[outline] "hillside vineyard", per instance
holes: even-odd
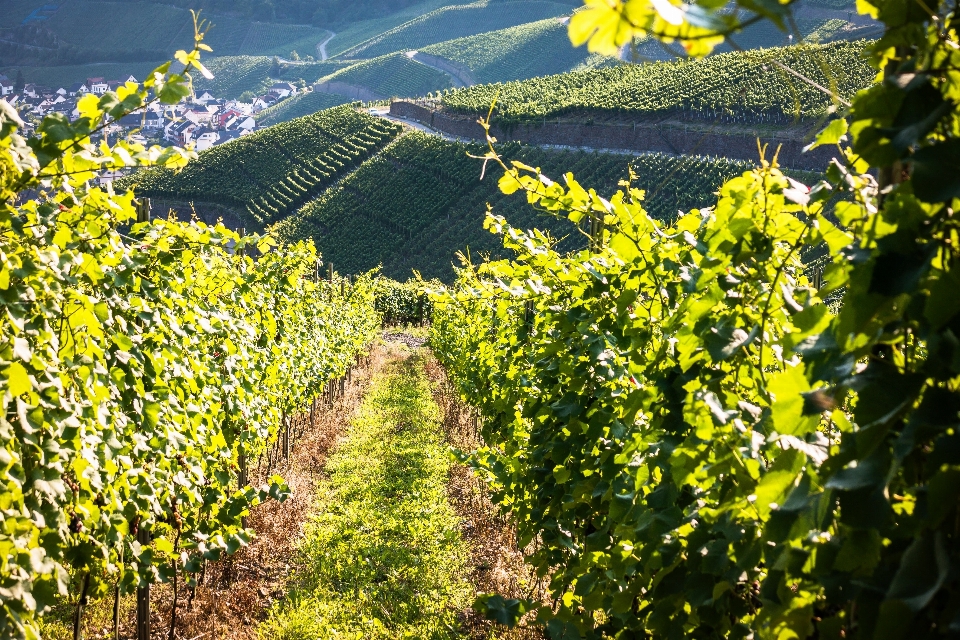
[[[525,228],[535,227],[550,233],[567,250],[584,246],[586,237],[568,221],[537,212],[521,199],[502,195],[496,185],[502,173],[498,167],[489,169],[481,181],[479,163],[468,156],[482,154],[483,146],[449,142],[417,132],[405,135],[320,198],[309,203],[281,223],[277,233],[289,241],[312,237],[323,254],[349,271],[364,271],[381,264],[385,275],[402,279],[414,269],[427,278],[452,279],[457,252],[468,250],[476,256],[504,256],[502,244],[484,228],[481,213],[489,202],[494,212]],[[651,214],[669,221],[678,211],[708,205],[719,185],[749,168],[749,163],[702,157],[674,157],[658,154],[636,156],[544,149],[509,143],[500,150],[505,156],[540,168],[543,173],[559,181],[562,172],[571,171],[602,192],[612,192],[632,169],[637,176],[633,186],[647,190]]]
[[[496,96],[496,123],[517,123],[581,112],[602,115],[657,116],[670,115],[711,120],[726,116],[735,122],[774,122],[785,124],[798,120],[821,117],[839,105],[825,91],[792,75],[775,64],[780,63],[847,100],[872,82],[876,72],[862,59],[863,42],[839,42],[826,45],[807,45],[719,54],[702,59],[588,70],[509,83],[477,86],[446,93],[440,101],[444,108],[457,113],[485,114]]]
[[[355,167],[398,134],[400,129],[397,125],[358,112],[348,107],[338,107],[267,129],[242,139],[208,150],[181,172],[159,169],[136,175],[127,183],[146,196],[205,202],[234,207],[246,212],[255,224],[261,227],[279,220]]]

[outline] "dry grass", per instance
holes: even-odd
[[[546,599],[546,582],[538,579],[524,560],[524,550],[518,549],[515,527],[490,500],[485,485],[464,465],[453,465],[447,490],[450,500],[463,522],[461,530],[471,549],[470,579],[479,593],[497,593],[507,598],[528,598],[542,601]],[[463,451],[472,451],[481,445],[475,413],[461,402],[448,382],[443,368],[431,357],[426,360],[426,372],[433,385],[434,398],[444,415],[444,428],[449,444]],[[545,637],[539,628],[506,629],[487,620],[471,609],[465,615],[464,624],[473,639],[538,640]]]

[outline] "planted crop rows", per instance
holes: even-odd
[[[523,0],[511,2],[479,2],[469,5],[454,6],[441,8],[386,32],[345,52],[344,57],[372,57],[417,49],[432,44],[500,29],[538,20],[562,15],[570,11],[570,6],[537,0]]]
[[[428,278],[450,279],[458,250],[502,255],[503,247],[482,226],[486,204],[521,228],[537,227],[551,232],[568,250],[582,245],[583,237],[569,221],[537,213],[518,197],[506,197],[495,188],[499,170],[489,166],[484,181],[480,181],[481,162],[466,155],[483,153],[482,146],[453,143],[420,133],[406,134],[331,190],[306,205],[282,223],[280,233],[289,239],[313,237],[324,255],[351,272],[383,265],[385,275],[403,279],[415,268]],[[700,157],[676,157],[654,154],[631,156],[542,149],[507,143],[500,150],[507,157],[541,167],[546,175],[559,180],[567,170],[584,176],[603,193],[613,192],[619,180],[628,178],[628,165],[638,174],[636,187],[647,190],[651,213],[661,219],[672,219],[679,209],[686,210],[709,203],[720,183],[749,169],[750,163]]]
[[[560,73],[571,70],[589,58],[585,48],[575,48],[571,45],[565,24],[553,18],[445,42],[425,47],[423,52],[451,60],[470,69],[479,83],[503,82]]]
[[[838,42],[825,45],[807,45],[713,55],[704,59],[588,70],[523,81],[470,87],[453,91],[442,98],[443,107],[454,112],[485,115],[496,95],[495,119],[502,123],[528,122],[576,111],[588,111],[624,116],[672,116],[713,119],[728,115],[736,122],[790,122],[797,118],[822,117],[834,103],[829,95],[793,76],[773,63],[778,62],[848,99],[873,81],[875,73],[862,58],[863,42]]]
[[[278,220],[317,194],[337,178],[356,166],[396,136],[399,131],[398,126],[342,106],[284,123],[206,151],[179,173],[162,170],[155,170],[135,175],[131,180],[141,194],[178,200],[209,202],[246,211],[256,225],[265,226]]]

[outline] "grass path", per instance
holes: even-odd
[[[422,356],[403,351],[373,380],[366,397],[351,422],[347,436],[327,462],[328,478],[320,483],[314,514],[306,527],[287,597],[275,606],[258,631],[263,640],[389,639],[449,639],[465,637],[459,630],[463,610],[469,606],[474,593],[468,579],[469,548],[460,536],[458,516],[447,500],[447,482],[451,464],[440,425],[441,417],[424,370]]]

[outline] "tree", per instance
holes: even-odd
[[[14,92],[18,94],[21,93],[25,86],[25,80],[21,69],[18,69],[16,75],[14,85]]]
[[[253,92],[248,90],[240,94],[239,98],[240,102],[245,103],[251,103],[257,97]]]
[[[300,57],[296,50],[294,50],[290,52],[290,59],[293,61],[300,61]]]
[[[269,77],[278,78],[282,75],[282,66],[279,57],[275,56],[274,55],[271,66],[268,73]]]

